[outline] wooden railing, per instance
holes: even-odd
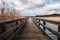
[[[47,20],[43,18],[40,18],[34,17],[33,20],[34,23],[42,30],[43,35],[47,35],[49,38],[49,40],[54,40],[47,34],[46,29],[52,33],[52,34],[56,35],[57,39],[58,40],[60,40],[60,22],[53,21],[51,20]],[[46,22],[51,23],[57,25],[58,25],[58,31],[56,31],[51,28],[47,26],[46,27]],[[44,28],[39,27],[42,26]],[[43,21],[43,23],[40,22]],[[39,25],[37,25],[37,24],[38,24]]]
[[[23,26],[26,24],[27,20],[27,18],[21,18],[21,19],[9,20],[5,21],[1,21],[0,24],[0,40],[9,40],[13,39],[13,38],[18,32],[22,31]]]

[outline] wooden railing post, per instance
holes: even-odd
[[[8,25],[4,24],[2,25],[1,26],[1,30],[2,28],[1,33],[7,32],[6,31],[6,26]]]
[[[36,24],[38,27],[39,29],[40,27],[40,20],[38,19],[36,19]]]
[[[40,27],[40,19],[39,21],[39,29]]]
[[[44,33],[46,29],[45,28],[44,26],[43,27],[43,31],[44,29],[43,35],[45,35],[45,33]],[[43,25],[44,25],[45,25],[47,24],[45,23],[47,22],[43,21]]]
[[[15,30],[14,29],[14,34],[16,32],[18,28]],[[18,25],[18,19],[16,22],[16,25]]]
[[[37,26],[39,26],[39,20],[37,18]]]
[[[20,19],[21,25],[22,23],[22,19]]]
[[[16,26],[18,23],[18,21],[16,21]]]
[[[36,26],[38,23],[37,18],[36,20]]]
[[[2,25],[1,26],[1,30],[2,28],[1,33],[2,33],[6,32],[6,30],[7,32],[6,27],[8,25],[4,24]],[[7,40],[7,38],[2,39],[5,40]]]
[[[60,32],[60,25],[58,25],[58,32]],[[57,40],[60,40],[60,38],[57,38]]]

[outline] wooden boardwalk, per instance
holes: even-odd
[[[48,38],[42,34],[41,30],[37,28],[39,27],[35,26],[35,25],[32,20],[33,19],[29,18],[27,24],[23,30],[22,35],[16,40],[48,40]]]

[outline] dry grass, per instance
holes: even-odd
[[[47,20],[58,21],[60,22],[60,17],[58,16],[54,17],[46,17]]]
[[[16,13],[5,13],[1,15],[0,16],[0,21],[9,20],[17,19],[24,18],[24,16],[22,16]],[[13,23],[9,24],[8,24],[5,29],[6,31],[9,30],[16,25],[16,22]],[[1,32],[2,28],[0,27],[0,34],[2,31]],[[22,23],[19,21],[18,21],[19,23],[18,24]]]
[[[21,18],[23,16],[16,14],[12,13],[8,15],[6,14],[1,15],[0,18],[1,21],[5,20],[9,20]]]

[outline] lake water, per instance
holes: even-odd
[[[58,25],[46,22],[46,26],[56,31],[57,31],[58,27]],[[52,40],[57,40],[57,37],[51,33],[51,32],[46,29],[46,33],[50,36],[52,36],[50,37],[54,39]],[[42,26],[39,27],[44,28]],[[43,23],[43,21],[40,22]]]
[[[46,26],[56,31],[58,31],[58,25],[47,22],[46,21]],[[49,31],[46,29],[46,33],[50,36],[52,36],[50,37],[54,39],[52,40],[57,40],[57,37]],[[48,19],[53,20],[55,20],[60,21],[60,17],[48,17]],[[47,17],[36,17],[39,19],[45,19]],[[40,20],[41,23],[43,24],[43,21]],[[40,22],[38,20],[34,20],[38,22]],[[39,27],[44,28],[42,26]],[[38,23],[38,25],[39,25],[39,24]]]

